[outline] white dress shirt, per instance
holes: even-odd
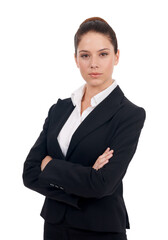
[[[117,85],[117,83],[115,79],[112,84],[108,87],[91,98],[91,106],[90,106],[82,112],[82,116],[81,113],[81,102],[83,95],[85,91],[86,83],[81,86],[73,92],[72,91],[71,98],[72,102],[74,106],[76,106],[65,123],[58,135],[57,139],[61,148],[61,149],[65,157],[66,155],[71,138],[73,134],[77,128],[80,124],[95,107],[113,91]]]

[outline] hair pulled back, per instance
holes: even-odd
[[[75,52],[75,56],[77,56],[77,48],[82,38],[82,36],[90,31],[91,31],[103,34],[108,37],[114,48],[115,55],[116,54],[118,49],[118,45],[116,35],[114,31],[108,23],[103,19],[99,17],[92,17],[83,21],[80,25],[74,37]]]

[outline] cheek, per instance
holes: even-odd
[[[111,72],[113,69],[114,64],[112,59],[109,60],[105,62],[104,63],[104,69],[106,69],[106,71]]]
[[[88,64],[85,60],[85,62],[80,61],[82,62],[79,62],[79,67],[81,72],[82,71],[83,72],[87,70],[88,66]]]

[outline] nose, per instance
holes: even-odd
[[[96,59],[97,58],[92,57],[91,59],[90,66],[92,68],[98,68],[98,63]]]

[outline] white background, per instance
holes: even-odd
[[[1,137],[1,160],[0,167],[1,201],[0,206],[1,236],[3,240],[10,239],[28,240],[32,239],[41,240],[43,236],[43,219],[39,216],[44,199],[43,196],[23,186],[22,177],[23,164],[30,149],[39,135],[50,106],[56,102],[58,98],[70,97],[71,92],[85,82],[74,62],[74,36],[81,22],[90,17],[98,16],[104,18],[112,27],[117,35],[120,52],[120,61],[114,70],[113,78],[115,78],[127,97],[136,104],[145,108],[146,112],[146,119],[137,150],[124,179],[124,196],[130,220],[131,229],[127,231],[128,240],[135,240],[150,239],[155,240],[167,238],[168,195],[167,162],[167,124],[168,120],[167,113],[167,82],[168,78],[167,69],[168,44],[167,24],[168,20],[167,13],[166,0],[154,1],[117,0],[91,1],[75,1],[31,0],[27,1],[21,0],[9,1],[0,1],[0,71]]]

